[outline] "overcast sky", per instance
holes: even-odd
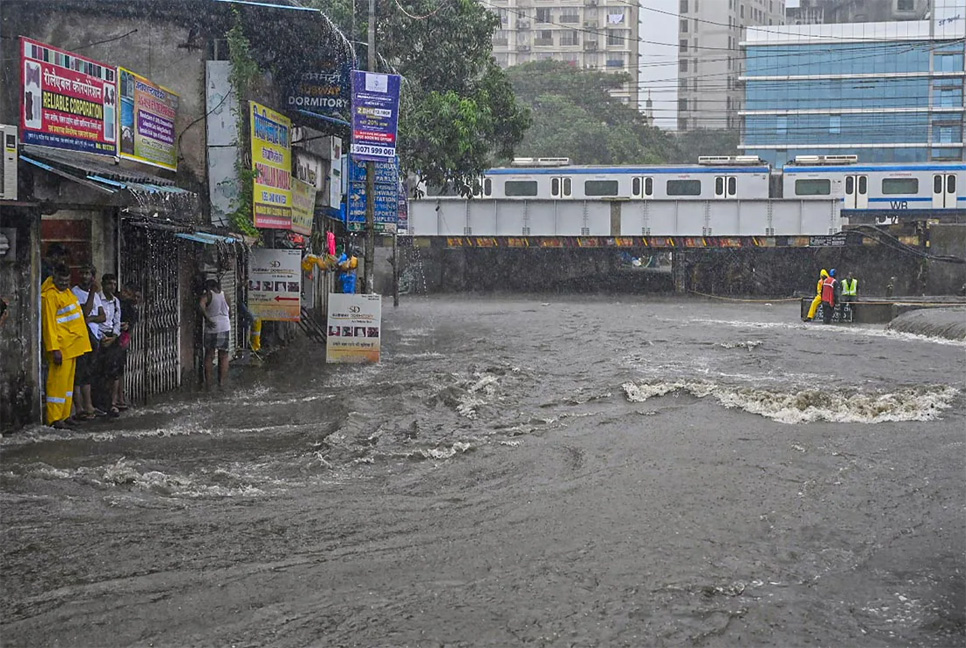
[[[640,0],[640,40],[640,97],[642,110],[650,88],[654,105],[655,125],[665,129],[676,129],[677,81],[678,68],[677,57],[678,9],[680,0]],[[652,10],[660,10],[674,15],[666,15]],[[657,45],[652,43],[668,43],[672,46]]]

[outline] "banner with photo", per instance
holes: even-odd
[[[354,363],[379,362],[381,350],[381,296],[376,294],[330,294],[328,305],[326,355],[326,363]]]
[[[267,321],[299,321],[301,310],[301,251],[297,249],[278,249],[252,248],[249,260],[249,291],[248,306],[254,317]]]
[[[177,155],[175,135],[175,123],[180,99],[178,95],[121,66],[118,70],[120,93],[120,157],[172,170],[177,170]]]
[[[116,68],[28,38],[21,38],[21,142],[28,144],[113,156],[117,155],[117,72]]]
[[[253,207],[253,220],[256,228],[289,230],[292,226],[291,153],[291,120],[279,113],[255,102],[251,102],[251,119],[250,123],[252,158],[252,169],[258,172],[254,180]]]

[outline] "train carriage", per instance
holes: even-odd
[[[782,196],[787,199],[817,199],[840,198],[846,210],[894,210],[966,208],[966,191],[962,190],[966,175],[966,164],[960,162],[940,163],[888,163],[860,164],[855,156],[798,156],[793,163],[785,166],[782,172]]]

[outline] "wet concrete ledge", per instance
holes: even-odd
[[[961,320],[966,320],[966,298],[939,296],[937,297],[910,297],[899,299],[885,299],[873,298],[852,302],[853,316],[853,323],[860,324],[889,324],[906,313],[922,311],[947,311],[951,313],[958,313]],[[802,298],[802,317],[806,314],[812,298]],[[928,319],[925,315],[913,319],[917,321]],[[946,316],[935,316],[944,321]],[[954,314],[951,319],[956,319]]]
[[[908,309],[898,314],[889,324],[887,328],[896,331],[949,339],[966,341],[966,305],[952,306],[947,305],[943,307],[917,308]],[[896,308],[903,308],[907,305],[897,304]]]

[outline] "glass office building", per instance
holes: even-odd
[[[936,0],[940,6],[932,20],[921,21],[771,27],[767,30],[748,29],[745,42],[745,104],[741,113],[743,130],[740,148],[744,154],[757,155],[778,168],[798,155],[857,155],[861,162],[918,162],[964,160],[964,12],[942,11],[944,1],[956,10],[965,0]]]

